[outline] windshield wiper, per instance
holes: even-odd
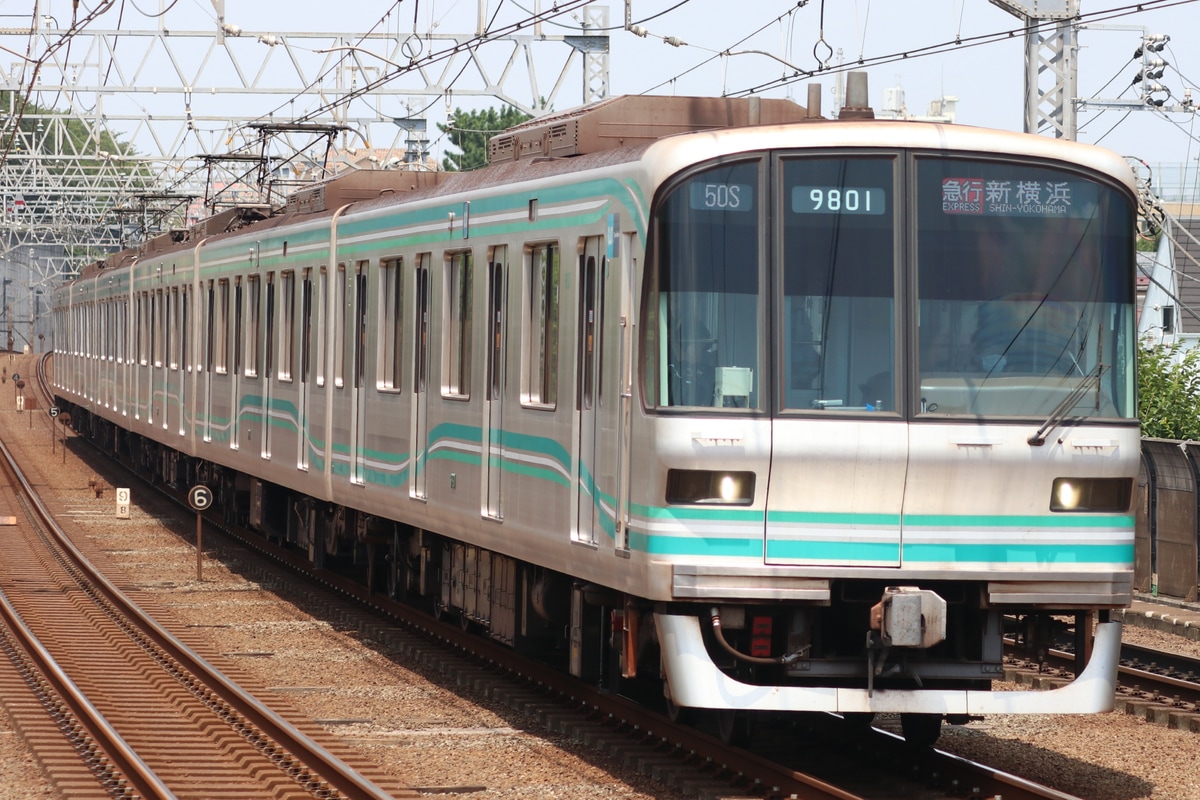
[[[1098,388],[1100,379],[1107,366],[1103,364],[1097,364],[1096,368],[1089,374],[1083,378],[1051,412],[1042,425],[1027,441],[1031,446],[1043,446],[1046,440],[1046,433],[1054,427],[1065,418],[1068,411],[1094,386]]]

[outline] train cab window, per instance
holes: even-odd
[[[378,315],[380,320],[376,369],[378,376],[377,387],[381,390],[396,390],[400,389],[404,295],[403,288],[404,262],[402,258],[385,258],[380,262],[379,277],[379,306]]]
[[[760,339],[761,301],[761,231],[760,161],[724,165],[688,176],[662,196],[652,226],[655,243],[650,267],[644,330],[645,380],[648,402],[659,407],[756,408],[761,405],[762,351]]]
[[[894,385],[897,344],[896,297],[896,205],[894,198],[896,159],[881,157],[814,157],[784,159],[779,201],[782,224],[782,293],[778,293],[780,336],[777,351],[782,357],[779,382],[783,408],[812,413],[855,411],[897,411]]]
[[[1124,281],[1132,251],[1133,217],[1130,205],[1118,191],[1070,171],[1046,165],[927,157],[917,159],[916,207],[918,320],[919,412],[944,415],[1131,417],[1134,412],[1133,286]]]
[[[558,369],[558,355],[559,293],[561,274],[560,249],[558,243],[546,243],[526,247],[522,337],[524,356],[522,360],[522,402],[526,405],[549,409],[555,408],[557,401]]]
[[[444,370],[443,392],[446,396],[465,398],[470,394],[471,353],[473,304],[472,299],[472,254],[468,251],[447,255],[445,303],[443,317],[445,321],[443,366]]]

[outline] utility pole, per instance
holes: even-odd
[[[1077,132],[1075,99],[1077,94],[1078,50],[1077,34],[1073,20],[1078,15],[1080,0],[1028,0],[1022,3],[1011,0],[990,0],[993,4],[1005,10],[1022,21],[1026,27],[1025,42],[1025,109],[1024,132],[1039,134],[1052,130],[1055,137],[1075,140]],[[1048,79],[1043,87],[1043,78]]]

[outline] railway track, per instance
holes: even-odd
[[[408,659],[438,670],[456,683],[527,714],[534,713],[548,729],[601,750],[673,788],[710,797],[817,798],[969,796],[1021,799],[1066,796],[932,749],[910,747],[897,737],[843,725],[834,718],[803,714],[810,724],[796,726],[795,715],[765,717],[751,749],[731,747],[718,737],[715,719],[698,727],[680,724],[642,703],[577,682],[557,670],[521,657],[510,649],[463,631],[457,620],[444,622],[368,591],[353,580],[326,569],[314,574],[305,557],[250,533],[227,529],[220,520],[211,517],[208,522],[270,560],[337,593],[329,613],[343,616],[337,624],[362,631]],[[265,566],[252,578],[268,585],[288,584],[289,590],[310,594],[293,580],[281,580]],[[854,764],[843,770],[846,752],[856,753]],[[348,611],[342,600],[355,604]]]
[[[1128,713],[1138,715],[1159,724],[1200,733],[1200,659],[1176,652],[1123,642],[1118,670],[1117,705]],[[1048,650],[1040,663],[1017,659],[1011,661],[1018,681],[1036,683],[1044,679],[1047,683],[1074,678],[1075,652],[1062,636],[1060,648]]]
[[[393,785],[385,789],[318,741],[316,726],[297,726],[269,708],[215,667],[209,657],[172,635],[136,604],[129,594],[100,574],[62,531],[18,467],[8,447],[0,443],[0,467],[5,477],[4,498],[18,521],[5,540],[5,557],[0,564],[4,629],[0,670],[5,702],[27,741],[37,745],[39,759],[52,782],[69,796],[171,798],[228,796],[274,798],[381,798],[416,795]]]

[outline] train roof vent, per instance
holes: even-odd
[[[270,217],[272,210],[271,206],[264,204],[242,204],[221,211],[199,222],[191,228],[190,240],[194,240],[233,231]]]
[[[672,97],[625,95],[564,112],[533,119],[489,140],[489,163],[533,157],[570,157],[646,143],[675,134],[723,128],[810,121],[804,108],[789,100],[753,97],[748,98]]]
[[[352,202],[370,200],[389,193],[415,191],[436,186],[446,177],[447,173],[424,170],[358,170],[294,192],[289,196],[287,203],[287,213],[310,214],[335,209]]]

